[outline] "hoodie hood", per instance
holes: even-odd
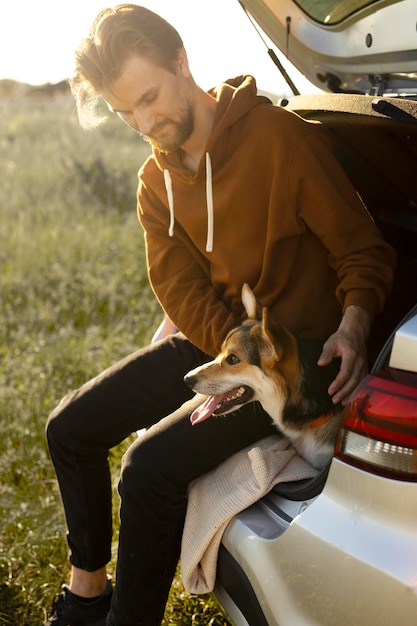
[[[252,76],[246,75],[230,79],[207,92],[216,99],[217,104],[212,131],[207,143],[205,152],[195,173],[183,166],[181,150],[168,153],[164,153],[154,148],[153,153],[157,166],[163,173],[169,211],[169,221],[168,232],[170,237],[174,236],[175,220],[175,178],[191,182],[199,182],[205,177],[207,217],[207,231],[206,252],[212,252],[213,248],[215,208],[213,202],[213,196],[212,181],[213,171],[224,156],[221,144],[217,146],[221,137],[229,128],[254,107],[262,103],[272,103],[266,96],[258,96],[256,82]]]
[[[229,80],[210,90],[209,94],[216,98],[218,104],[214,121],[212,134],[209,141],[208,150],[211,143],[217,141],[218,137],[248,112],[252,109],[260,104],[265,103],[271,104],[271,100],[266,97],[257,94],[257,87],[255,78],[249,75],[243,75]]]

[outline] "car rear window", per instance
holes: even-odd
[[[339,23],[351,15],[379,1],[380,0],[296,0],[295,3],[310,17],[316,21],[327,25]]]

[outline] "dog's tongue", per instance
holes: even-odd
[[[212,395],[207,398],[201,405],[194,410],[190,417],[190,420],[193,425],[203,421],[211,416],[215,410],[218,405],[226,394],[222,394],[220,395]]]

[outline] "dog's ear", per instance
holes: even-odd
[[[265,348],[270,368],[279,363],[278,368],[285,372],[285,378],[290,387],[296,388],[299,380],[300,372],[300,361],[298,353],[297,341],[290,331],[283,326],[274,323],[272,332],[269,327],[268,320],[268,310],[264,308],[262,318],[262,336],[263,344]]]
[[[253,320],[257,319],[257,304],[256,299],[251,289],[247,283],[245,283],[242,288],[242,302],[244,306],[247,315],[249,319],[253,319]]]
[[[273,336],[269,329],[268,322],[268,311],[265,306],[262,310],[262,334],[265,347],[268,353],[269,357],[275,361],[279,361],[282,357],[284,352],[284,348],[281,344],[274,341]]]

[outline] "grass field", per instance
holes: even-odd
[[[0,425],[0,624],[41,626],[52,599],[69,573],[64,519],[54,472],[45,447],[44,430],[46,417],[63,395],[123,356],[148,342],[162,315],[147,282],[142,235],[136,216],[136,171],[149,152],[148,145],[115,118],[95,133],[86,133],[79,128],[71,98],[53,100],[0,100],[0,173],[1,177],[0,280]],[[163,625],[185,626],[190,624],[224,626],[228,624],[211,598],[184,595],[179,575],[172,590]],[[111,452],[113,481],[116,490],[121,456],[129,441]],[[118,503],[115,490],[114,507],[115,538],[110,573],[114,574],[117,545]]]

